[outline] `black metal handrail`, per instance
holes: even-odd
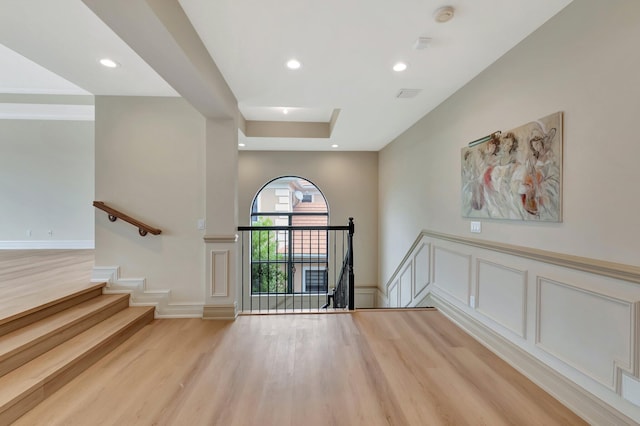
[[[242,257],[242,271],[241,275],[242,287],[241,310],[245,312],[250,311],[307,311],[311,309],[325,309],[330,306],[335,309],[355,309],[354,292],[355,281],[353,269],[353,237],[355,228],[353,218],[349,218],[349,224],[345,226],[238,226]],[[320,298],[325,299],[326,303],[320,302]]]

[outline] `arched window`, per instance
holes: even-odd
[[[271,227],[264,231],[253,231],[251,238],[251,294],[288,293],[326,294],[328,290],[328,231],[317,228],[328,226],[329,212],[327,201],[321,191],[310,181],[301,177],[285,176],[273,180],[264,185],[254,198],[251,209],[251,226]]]

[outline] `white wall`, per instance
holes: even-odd
[[[136,228],[122,221],[109,222],[105,213],[96,209],[95,215],[96,231],[96,267],[119,266],[123,278],[145,277],[148,290],[171,289],[171,304],[204,304],[204,231],[197,230],[197,220],[205,215],[205,119],[182,99],[174,98],[112,97],[97,96],[96,101],[96,198],[129,215],[162,230],[162,235],[140,237]]]
[[[563,223],[557,224],[484,220],[482,238],[636,265],[639,256],[637,212],[640,207],[638,193],[640,146],[637,142],[637,118],[640,114],[640,51],[633,41],[640,39],[640,2],[628,0],[620,1],[579,0],[573,3],[380,152],[380,247],[381,281],[386,282],[419,231],[429,229],[456,234],[469,234],[469,222],[461,217],[460,198],[460,149],[469,142],[499,129],[510,129],[557,111],[564,111],[564,184]]]
[[[423,296],[410,290],[414,287],[423,288],[425,279],[434,298],[446,312],[476,331],[476,337],[495,349],[495,341],[501,342],[503,354],[521,354],[508,359],[524,371],[523,359],[533,359],[587,391],[581,407],[598,417],[598,404],[589,409],[588,398],[592,394],[639,422],[640,408],[628,402],[638,397],[638,356],[637,314],[640,286],[634,281],[617,280],[536,261],[523,260],[500,251],[486,251],[471,243],[460,244],[430,237],[416,245],[429,251],[427,256],[409,253],[404,264],[399,264],[422,230],[507,244],[637,266],[640,253],[637,218],[640,146],[637,142],[636,122],[640,114],[640,52],[635,41],[640,40],[640,2],[629,0],[577,0],[381,151],[379,157],[380,278],[388,303],[393,306],[418,303]],[[562,223],[537,223],[516,221],[482,220],[482,233],[470,235],[468,219],[461,218],[460,151],[468,142],[498,130],[508,130],[557,111],[564,111],[564,194]],[[550,374],[551,391],[570,388]],[[625,379],[636,384],[634,392],[620,388]],[[614,424],[604,418],[592,418],[593,424]],[[423,278],[411,280],[411,269]]]
[[[88,248],[93,246],[94,234],[93,209],[92,205],[94,190],[94,123],[87,121],[0,120],[0,248]],[[31,230],[31,235],[27,236],[27,230]]]
[[[354,217],[355,229],[354,242],[356,287],[378,286],[376,261],[377,233],[377,170],[378,154],[374,152],[329,152],[239,151],[239,225],[248,225],[253,199],[262,186],[272,179],[282,176],[299,176],[310,180],[322,191],[328,202],[330,213],[330,225],[348,225],[348,217]]]

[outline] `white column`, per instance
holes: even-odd
[[[205,283],[205,304],[202,318],[215,319],[234,319],[237,315],[237,259],[237,223],[238,149],[238,129],[236,121],[232,119],[206,119],[206,210],[205,261],[206,268]]]

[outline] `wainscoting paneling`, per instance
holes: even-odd
[[[526,311],[527,277],[526,271],[517,270],[506,266],[477,258],[476,266],[477,280],[476,301],[477,311],[508,329],[520,337],[525,338],[526,328]]]
[[[617,366],[629,372],[634,371],[635,347],[634,303],[618,299],[538,276],[537,280],[536,345],[543,350],[568,364],[615,392],[619,388]]]
[[[434,306],[455,319],[482,342],[546,389],[592,424],[613,425],[640,424],[640,337],[640,267],[558,253],[532,248],[422,230],[388,280],[378,300],[379,305],[388,300],[388,306],[399,307],[401,282],[408,267],[413,269],[411,306]],[[469,303],[474,295],[474,305]]]
[[[430,244],[424,242],[417,250],[413,258],[414,274],[413,296],[414,298],[423,291],[430,282],[430,260],[429,256],[430,252]]]
[[[468,304],[470,293],[471,283],[470,278],[471,256],[437,246],[434,246],[434,277],[435,285],[442,290],[465,304]]]
[[[412,286],[413,266],[410,261],[407,266],[403,271],[400,276],[400,307],[408,307],[412,300]]]
[[[355,305],[356,309],[361,308],[372,308],[376,307],[376,298],[378,291],[378,287],[355,287],[354,291],[355,295]]]
[[[397,280],[389,287],[388,296],[388,307],[393,308],[395,308],[399,306],[399,280]]]

